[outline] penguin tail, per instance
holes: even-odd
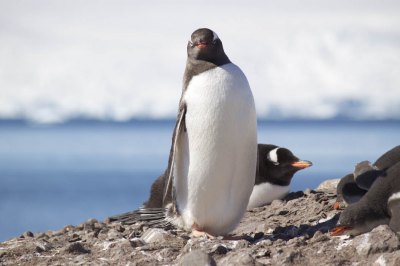
[[[167,229],[171,229],[175,227],[166,219],[166,214],[167,208],[148,208],[142,207],[137,210],[109,217],[108,220],[111,222],[119,222],[125,225],[131,225],[137,223],[142,223],[147,226],[160,228]]]

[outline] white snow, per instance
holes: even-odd
[[[195,29],[208,26],[218,34],[230,59],[244,70],[252,88],[259,117],[331,118],[340,114],[360,119],[400,118],[400,3],[395,0],[374,1],[352,0],[340,0],[327,3],[316,0],[294,1],[256,1],[250,5],[244,5],[239,1],[231,3],[206,1],[183,3],[178,2],[140,3],[133,1],[99,1],[89,0],[84,2],[39,0],[26,2],[22,5],[17,1],[0,1],[0,118],[26,117],[41,122],[58,122],[77,116],[124,121],[133,117],[175,118],[181,90],[182,77],[185,65],[187,40]]]

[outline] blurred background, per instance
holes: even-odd
[[[314,162],[313,166],[296,174],[293,181],[292,191],[314,188],[325,179],[338,178],[352,171],[355,163],[364,160],[373,161],[386,151],[400,143],[400,2],[395,0],[277,1],[254,1],[245,4],[241,1],[200,1],[189,3],[181,1],[44,1],[0,1],[0,242],[29,230],[34,232],[59,229],[68,224],[78,224],[92,217],[102,220],[109,216],[137,208],[147,198],[150,184],[166,168],[173,127],[181,91],[181,85],[186,57],[186,45],[191,33],[199,27],[209,27],[219,35],[229,58],[245,72],[253,91],[259,120],[259,142],[276,144],[291,149],[299,158]]]

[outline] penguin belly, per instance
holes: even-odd
[[[263,206],[270,203],[274,200],[278,199],[282,199],[284,197],[288,194],[290,190],[290,186],[284,186],[276,185],[266,182],[254,186],[253,190],[250,197],[247,209],[250,210],[250,209],[258,207]]]
[[[236,65],[231,63],[211,69],[193,77],[186,90],[183,99],[187,107],[185,122],[185,130],[178,137],[176,160],[174,168],[174,185],[176,192],[176,202],[183,221],[184,227],[189,231],[195,223],[197,228],[214,235],[223,235],[229,233],[237,226],[244,214],[255,180],[255,176],[257,156],[257,126],[254,100],[247,80],[243,73]]]

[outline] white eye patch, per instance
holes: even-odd
[[[276,165],[279,165],[277,151],[279,148],[280,147],[276,148],[270,151],[268,154],[267,158]]]

